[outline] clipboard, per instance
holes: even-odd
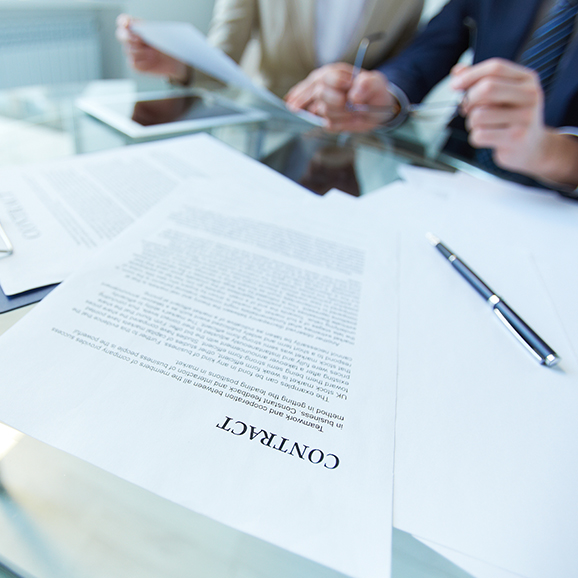
[[[34,289],[14,295],[8,296],[5,295],[0,287],[0,314],[8,312],[40,301],[58,285],[56,284]]]

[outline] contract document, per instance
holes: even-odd
[[[396,397],[397,243],[383,217],[364,214],[361,203],[337,202],[312,195],[279,195],[230,180],[191,178],[62,284],[0,340],[0,421],[184,506],[353,577],[390,576],[394,422]]]
[[[79,156],[52,162],[0,170],[0,221],[14,247],[14,254],[0,260],[0,285],[6,295],[14,295],[35,288],[61,282],[89,256],[117,235],[126,227],[148,211],[190,176],[231,175],[243,182],[252,183],[257,180],[265,187],[276,191],[278,195],[308,193],[274,171],[204,134],[200,134],[151,143],[140,144],[114,150]]]
[[[277,108],[290,112],[285,105],[284,101],[262,86],[255,84],[236,62],[222,51],[210,45],[203,34],[189,23],[177,22],[139,22],[131,25],[131,30],[142,38],[146,43],[171,56],[225,83],[244,89]],[[314,125],[321,126],[325,124],[322,118],[306,111],[300,111],[292,114]]]

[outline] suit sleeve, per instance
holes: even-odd
[[[216,0],[208,37],[209,43],[222,50],[235,61],[239,63],[253,32],[258,26],[258,0]]]
[[[432,19],[427,26],[401,54],[382,65],[377,69],[385,74],[389,81],[393,83],[403,90],[411,102],[420,102],[431,89],[448,74],[463,52],[468,49],[470,41],[470,28],[466,25],[467,19],[473,17],[471,6],[473,0],[450,0],[437,16]]]

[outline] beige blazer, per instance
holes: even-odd
[[[317,67],[314,42],[315,24],[315,0],[216,0],[211,26],[208,36],[210,42],[239,62],[252,38],[257,40],[258,75],[262,84],[279,96],[285,95],[288,90]],[[364,63],[364,68],[372,68],[401,49],[412,37],[418,24],[424,0],[366,0],[364,13],[342,61],[353,63],[359,43],[364,36],[377,32],[385,32],[383,39],[370,44]]]

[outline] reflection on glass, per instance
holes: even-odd
[[[361,190],[356,174],[355,163],[355,152],[353,147],[349,142],[341,143],[338,138],[333,135],[311,133],[294,137],[269,154],[261,158],[260,161],[294,181],[316,193],[322,195],[334,187],[354,196],[360,196]]]
[[[144,126],[148,126],[168,123],[178,121],[231,115],[236,113],[236,111],[225,106],[199,96],[190,95],[153,100],[145,100],[136,102],[134,108],[132,116],[132,120]]]
[[[183,116],[192,106],[195,100],[201,100],[196,96],[183,96],[157,100],[139,101],[135,103],[132,120],[144,126],[148,126],[172,122]]]
[[[314,153],[304,174],[299,180],[300,184],[318,194],[323,195],[331,189],[336,188],[355,196],[360,196],[360,189],[356,176],[354,162],[355,158],[353,148],[346,146],[328,145],[320,148]]]

